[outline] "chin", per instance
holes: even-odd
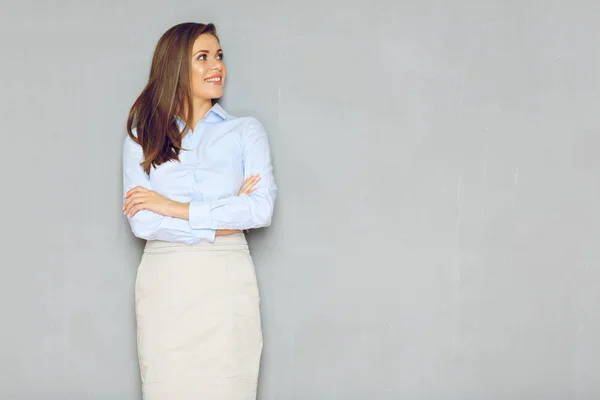
[[[196,97],[196,98],[206,100],[215,100],[220,98],[223,97],[223,93],[222,91],[220,92],[204,93],[201,95]]]
[[[224,93],[223,90],[217,90],[206,93],[206,97],[212,99],[216,99],[222,97]]]

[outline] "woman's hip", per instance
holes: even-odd
[[[214,243],[202,243],[197,245],[163,242],[148,242],[139,265],[135,284],[136,305],[144,301],[149,301],[153,307],[176,309],[183,307],[205,307],[218,306],[220,313],[229,309],[233,312],[255,312],[255,305],[259,300],[258,289],[254,265],[247,243],[243,234],[218,237]]]

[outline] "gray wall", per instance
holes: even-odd
[[[133,283],[142,243],[133,238],[121,213],[121,147],[127,110],[146,80],[152,49],[163,30],[180,21],[214,21],[219,28],[230,72],[224,105],[234,114],[258,116],[269,130],[280,192],[273,227],[249,235],[261,286],[265,341],[260,393],[261,400],[356,399],[599,399],[600,344],[600,207],[600,134],[600,5],[592,1],[342,1],[146,1],[3,1],[0,7],[0,125],[3,146],[2,235],[0,399],[139,399],[133,306]]]

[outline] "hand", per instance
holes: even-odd
[[[261,180],[257,173],[249,177],[244,183],[238,194],[238,195],[243,194],[250,194],[257,190],[254,186]],[[216,231],[215,236],[225,236],[235,234],[241,232],[241,230],[236,230],[220,229]]]
[[[148,210],[164,216],[171,216],[174,207],[181,204],[164,197],[151,190],[138,186],[126,192],[125,198],[126,200],[123,207],[124,214],[133,217],[139,210]]]
[[[258,189],[259,188],[255,188],[255,186],[260,180],[261,179],[258,174],[257,174],[250,176],[244,183],[241,188],[238,194],[238,195],[242,194],[246,194],[248,195],[252,193]]]

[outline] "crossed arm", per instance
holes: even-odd
[[[244,134],[243,158],[245,182],[238,194],[214,201],[193,201],[187,204],[174,201],[164,197],[153,191],[150,182],[141,165],[143,154],[142,147],[130,138],[126,136],[123,153],[124,198],[123,211],[127,217],[134,235],[147,240],[159,240],[189,243],[204,241],[213,242],[215,236],[234,233],[244,229],[260,228],[270,225],[277,188],[274,181],[270,150],[266,133],[258,121],[252,119]]]
[[[140,210],[147,210],[165,217],[171,217],[189,221],[189,203],[183,203],[172,200],[160,195],[154,191],[142,186],[136,186],[128,191],[125,195],[125,202],[123,206],[123,212],[129,218],[133,218]],[[245,181],[237,196],[244,195],[249,195],[253,193],[257,190],[256,186],[260,180],[260,176],[257,174],[251,176]],[[216,236],[228,235],[240,232],[240,229],[217,229],[215,233]]]

